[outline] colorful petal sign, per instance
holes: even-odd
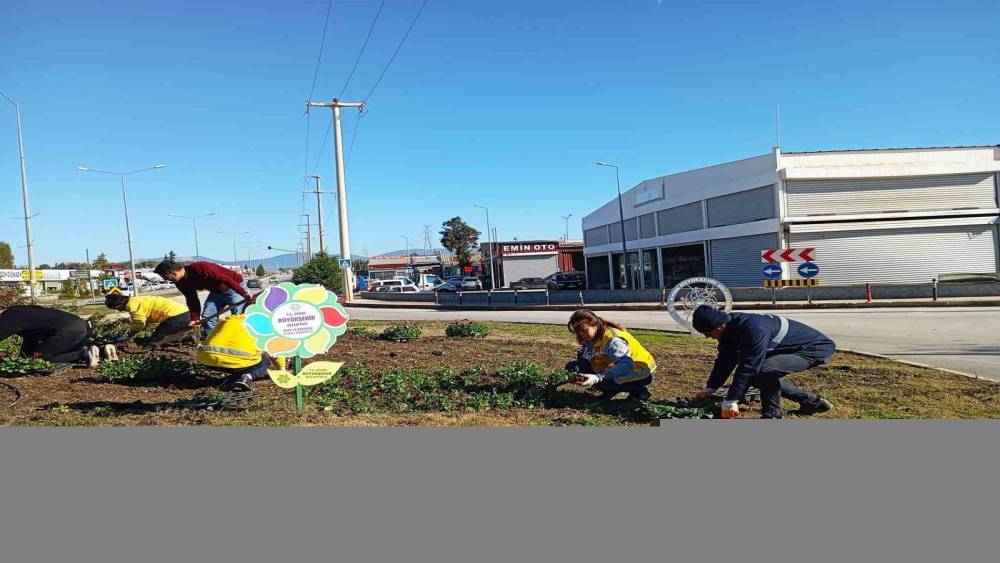
[[[265,289],[263,296],[246,309],[245,327],[255,337],[258,348],[273,357],[299,357],[306,358],[327,352],[341,335],[346,332],[349,317],[343,307],[337,303],[337,295],[320,285],[282,283]]]

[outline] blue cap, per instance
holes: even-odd
[[[731,319],[731,315],[723,310],[717,309],[708,305],[701,305],[694,311],[692,319],[693,327],[699,332],[706,334],[718,327],[728,323]]]

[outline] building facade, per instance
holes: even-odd
[[[498,242],[493,245],[494,274],[497,280],[497,287],[510,287],[511,283],[516,282],[524,278],[544,278],[557,272],[583,271],[584,267],[582,240],[538,240],[516,241]],[[487,243],[481,251],[487,265],[484,269],[484,275],[489,276],[490,247]]]
[[[619,221],[618,197],[583,218],[584,250],[588,284],[591,289],[670,287],[686,277],[708,275],[732,286],[759,286],[762,280],[760,251],[780,247],[814,247],[823,285],[874,283],[924,283],[945,273],[996,273],[1000,264],[998,190],[1000,167],[1000,146],[981,146],[781,153],[779,148],[765,155],[646,180],[622,194],[623,223]],[[794,268],[783,265],[783,279],[799,277]]]

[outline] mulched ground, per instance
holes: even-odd
[[[466,425],[513,426],[542,425],[604,425],[649,424],[635,419],[622,400],[603,410],[584,408],[589,402],[584,392],[572,386],[565,387],[567,407],[447,413],[379,414],[337,416],[309,404],[303,413],[295,413],[293,394],[266,381],[256,383],[256,398],[240,410],[207,410],[197,397],[212,393],[222,377],[172,377],[160,381],[113,383],[100,379],[92,369],[74,369],[61,375],[2,379],[20,389],[25,397],[13,408],[3,408],[15,397],[0,385],[0,425],[151,425],[282,426],[286,425],[391,426],[425,425],[444,426]],[[1000,384],[882,360],[838,353],[829,365],[792,378],[797,384],[830,398],[838,407],[822,418],[1000,418]],[[553,371],[574,357],[577,345],[563,327],[487,322],[493,333],[483,340],[444,338],[444,323],[418,323],[425,336],[409,342],[387,342],[344,335],[325,358],[350,364],[361,362],[379,372],[395,367],[430,369],[449,368],[460,371],[480,363],[493,370],[518,358],[536,362]],[[657,400],[689,395],[700,389],[715,357],[712,342],[683,335],[641,330],[634,332],[658,360],[659,370],[651,391]],[[379,331],[386,322],[352,322],[352,326],[365,326]],[[193,350],[189,348],[170,353],[193,361]],[[753,408],[744,416],[757,417]]]

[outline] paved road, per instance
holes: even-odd
[[[1000,307],[969,307],[965,308],[942,308],[859,309],[782,311],[778,313],[811,325],[827,334],[837,342],[839,348],[885,355],[894,358],[962,372],[1000,381]],[[434,320],[471,319],[516,322],[565,323],[571,313],[563,311],[442,311],[422,309],[392,309],[348,308],[351,318],[377,320]],[[660,329],[680,329],[665,311],[608,311],[606,316],[629,327]]]

